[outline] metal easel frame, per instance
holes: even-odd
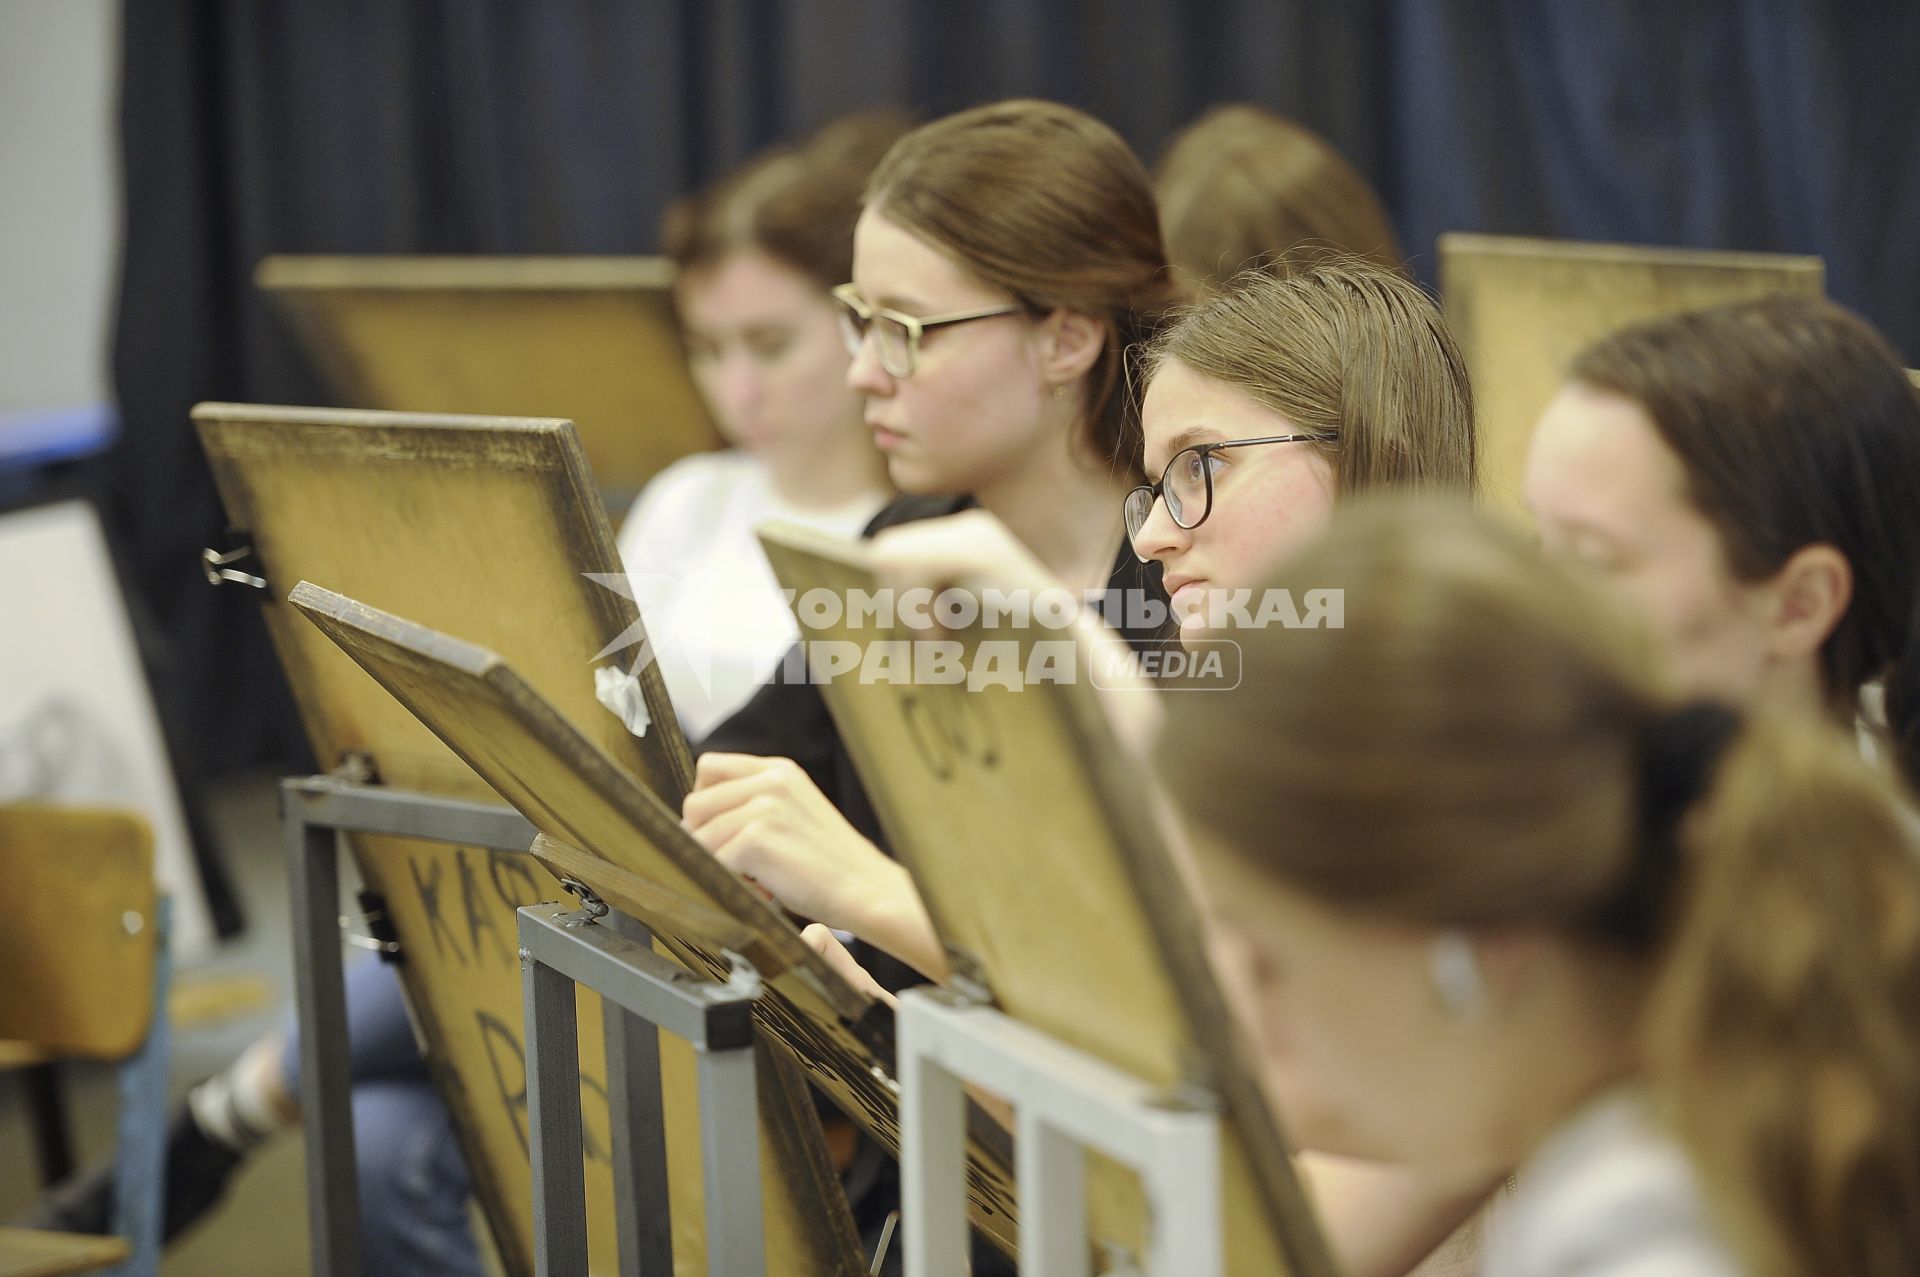
[[[343,965],[340,952],[339,832],[354,832],[409,837],[500,851],[526,852],[537,831],[520,813],[505,805],[471,802],[359,783],[336,775],[283,778],[280,788],[294,927],[294,983],[300,1025],[300,1097],[305,1135],[312,1266],[314,1277],[363,1277],[363,1265],[351,1099],[351,1067]],[[659,1124],[657,1075],[651,1103],[633,1102],[625,1120]],[[616,1125],[622,1122],[621,1100],[642,1101],[643,1096],[621,1096],[609,1077],[609,1095]]]
[[[743,959],[730,953],[731,977],[723,983],[702,978],[656,955],[645,941],[632,939],[601,922],[611,911],[588,887],[568,880],[583,906],[575,913],[555,903],[520,908],[518,930],[525,994],[529,1128],[533,1175],[536,1270],[538,1277],[560,1277],[587,1272],[588,1244],[578,1079],[576,985],[584,986],[657,1032],[662,1029],[689,1042],[697,1058],[708,1271],[716,1277],[758,1277],[766,1271],[752,1006],[762,989],[758,973]],[[662,1147],[658,1157],[659,1181],[650,1198],[664,1233],[669,1195]],[[647,1269],[648,1274],[672,1272],[669,1234],[667,1267]]]
[[[974,1083],[1011,1101],[1016,1115],[1016,1168],[1021,1226],[1020,1271],[1023,1277],[1090,1277],[1092,1269],[1086,1226],[1083,1149],[1093,1149],[1136,1170],[1144,1183],[1150,1211],[1145,1271],[1155,1277],[1220,1277],[1224,1273],[1220,1120],[1214,1098],[1204,1093],[1171,1095],[952,989],[918,989],[901,994],[897,1031],[898,1076],[901,1084],[903,1213],[906,1277],[954,1277],[964,1273],[968,1248],[963,1173],[965,1083]]]
[[[537,1272],[585,1272],[585,1225],[578,1100],[578,1048],[572,983],[594,987],[609,1003],[605,1032],[620,1277],[652,1277],[673,1272],[664,1120],[661,1107],[657,1024],[690,1040],[702,1054],[701,1094],[712,1272],[759,1274],[764,1263],[750,1004],[759,979],[741,959],[726,985],[703,980],[653,954],[645,926],[605,905],[579,884],[571,884],[597,920],[591,930],[543,922],[566,911],[557,905],[522,910],[520,926],[526,991],[529,1125],[535,1188]],[[341,775],[283,778],[281,796],[294,918],[295,992],[301,1027],[301,1101],[306,1139],[312,1270],[316,1277],[363,1277],[344,977],[338,942],[341,924],[338,833],[353,832],[415,838],[496,851],[525,852],[539,831],[513,808],[364,784]],[[575,1195],[559,1153],[570,1146]]]

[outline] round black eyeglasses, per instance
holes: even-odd
[[[1296,434],[1279,436],[1212,442],[1188,447],[1175,454],[1164,469],[1160,481],[1141,485],[1130,490],[1124,499],[1125,526],[1130,541],[1137,541],[1157,501],[1163,501],[1176,526],[1189,530],[1202,525],[1210,514],[1213,502],[1213,479],[1220,461],[1215,453],[1230,448],[1298,442],[1331,442],[1334,436],[1326,434]]]

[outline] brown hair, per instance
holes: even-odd
[[[851,275],[852,237],[865,179],[886,151],[912,125],[909,117],[895,110],[877,109],[841,117],[799,144],[767,150],[702,192],[672,203],[660,227],[662,248],[681,274],[714,265],[734,252],[757,250],[811,279],[823,292],[847,281]]]
[[[1891,1277],[1912,1272],[1920,1241],[1920,864],[1891,789],[1838,732],[1800,719],[1749,723],[1715,765],[1701,758],[1698,790],[1653,823],[1643,783],[1663,773],[1648,764],[1676,708],[1651,682],[1648,647],[1588,590],[1512,532],[1451,503],[1361,502],[1281,570],[1272,583],[1344,588],[1344,629],[1260,631],[1243,636],[1243,687],[1233,698],[1172,697],[1156,759],[1188,821],[1274,880],[1354,913],[1440,927],[1537,927],[1640,955],[1653,975],[1643,1028],[1652,1094],[1689,1149],[1720,1220],[1758,1273],[1774,1277]]]
[[[1250,104],[1218,106],[1174,137],[1163,153],[1156,170],[1156,188],[1169,259],[1179,273],[1205,291],[1249,268],[1285,275],[1333,256],[1358,255],[1390,269],[1401,269],[1402,259],[1384,207],[1364,178],[1321,137],[1296,122]]]
[[[1172,295],[1152,193],[1141,162],[1111,128],[1079,110],[1050,102],[1012,99],[967,110],[921,127],[900,140],[871,174],[866,201],[1038,315],[1061,309],[1089,315],[1106,325],[1107,345],[1088,377],[1085,442],[1095,457],[1107,457],[1122,471],[1137,470],[1138,460],[1125,352],[1151,333]]]
[[[1476,479],[1476,437],[1472,395],[1463,358],[1436,306],[1416,284],[1396,272],[1353,259],[1330,260],[1285,277],[1246,272],[1217,294],[1177,315],[1144,350],[1143,381],[1149,381],[1168,360],[1176,360],[1196,373],[1240,391],[1303,430],[1335,436],[1323,449],[1336,470],[1338,492],[1344,496],[1387,485],[1470,494]]]
[[[1575,382],[1632,400],[1643,408],[1685,472],[1689,501],[1715,526],[1733,576],[1748,583],[1772,577],[1801,547],[1830,544],[1847,558],[1854,576],[1853,598],[1819,655],[1823,680],[1834,709],[1850,724],[1859,711],[1861,686],[1884,678],[1886,719],[1899,766],[1910,781],[1920,780],[1920,506],[1920,400],[1893,350],[1867,323],[1833,303],[1814,298],[1781,295],[1657,320],[1619,332],[1590,347],[1575,359],[1569,375]]]

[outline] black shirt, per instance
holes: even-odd
[[[770,682],[696,746],[695,753],[712,751],[786,757],[795,760],[856,829],[883,849],[888,850],[867,792],[841,739],[818,686],[808,681],[776,681]],[[1120,547],[1099,608],[1137,592],[1166,605],[1159,563],[1141,564],[1125,541]],[[887,528],[921,520],[948,516],[975,506],[972,497],[901,497],[882,509],[861,533],[867,539]],[[1165,642],[1170,632],[1164,626],[1117,628],[1129,644],[1140,650]]]

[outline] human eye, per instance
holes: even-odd
[[[1211,467],[1209,454],[1199,449],[1190,449],[1183,452],[1176,460],[1175,470],[1179,478],[1190,483],[1201,482],[1206,475],[1216,472]]]
[[[763,362],[770,362],[784,355],[793,346],[794,336],[792,330],[784,328],[755,330],[748,333],[745,339],[746,348],[753,357]]]

